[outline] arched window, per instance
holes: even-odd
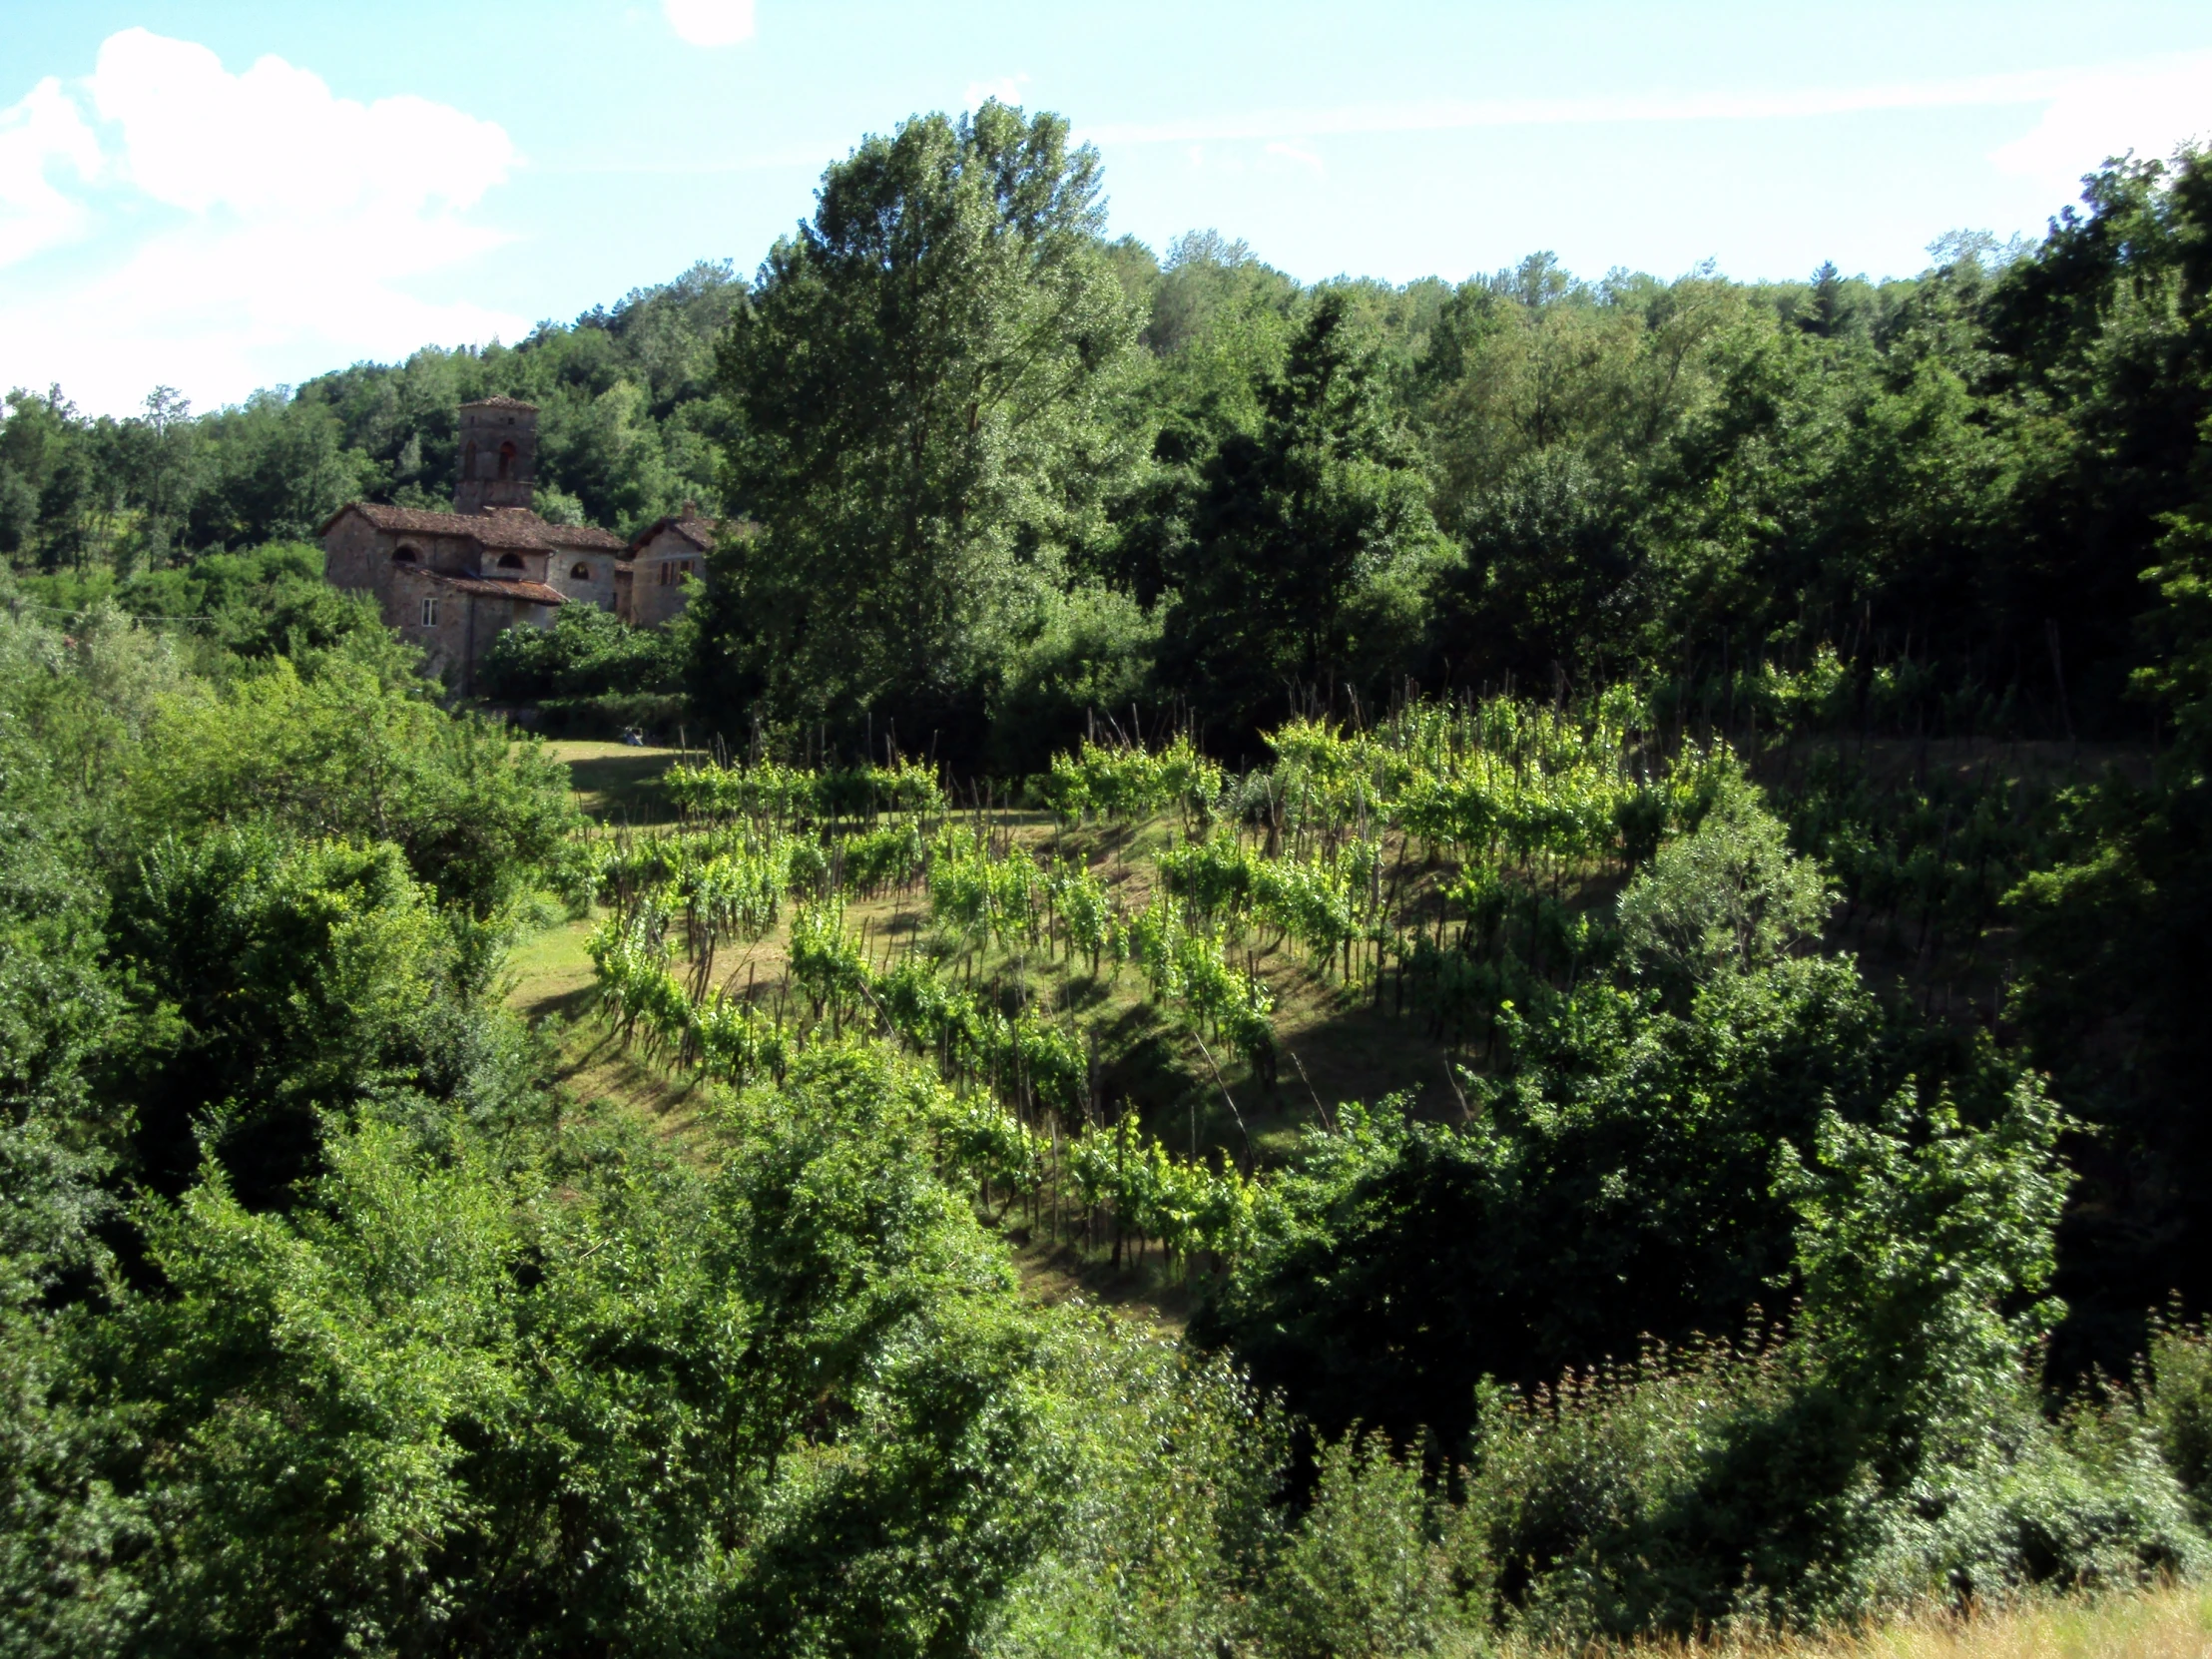
[[[419,562],[419,556],[416,549],[409,546],[400,546],[392,553],[391,557],[393,564],[415,564]]]
[[[573,565],[569,574],[571,580],[587,582],[593,580],[590,566],[582,561]]]
[[[516,446],[512,441],[502,443],[498,452],[497,467],[497,476],[501,479],[510,478],[518,452]]]
[[[505,570],[522,570],[524,566],[524,561],[518,554],[508,553],[500,556],[497,562],[497,568]]]
[[[462,477],[473,480],[479,476],[478,463],[478,449],[474,440],[469,440],[465,446],[462,470]]]

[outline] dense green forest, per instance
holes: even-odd
[[[862,141],[749,282],[711,266],[514,344],[355,367],[198,417],[160,390],[139,419],[85,419],[59,391],[9,394],[0,444],[0,1653],[1373,1654],[1826,1625],[1909,1605],[2137,1584],[2212,1568],[2206,1005],[2212,971],[2212,158],[2113,162],[2032,246],[1953,235],[1914,279],[1571,276],[1546,255],[1470,281],[1298,283],[1210,231],[1155,251],[1106,236],[1099,165],[1058,120],[995,106]],[[692,751],[661,780],[650,826],[587,821],[547,746],[448,699],[304,540],[346,498],[442,502],[459,400],[499,391],[541,406],[540,510],[627,531],[691,498],[750,521],[667,637],[578,613],[496,655],[502,701],[680,695]],[[682,1130],[565,1082],[580,1044],[613,1051],[701,1103]],[[518,953],[573,935],[590,962],[582,998],[532,1018],[510,996]],[[1043,1293],[1038,1253],[1188,1324]]]

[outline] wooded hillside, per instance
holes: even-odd
[[[1210,231],[1156,252],[1107,237],[1098,164],[1057,119],[992,105],[863,140],[749,283],[709,267],[513,345],[348,368],[232,410],[87,421],[56,394],[11,393],[0,441],[0,1648],[9,1653],[1349,1655],[1515,1651],[1651,1636],[1767,1637],[2010,1603],[2192,1580],[2212,1565],[2206,1021],[2212,960],[2212,160],[2113,163],[2033,246],[1947,237],[1912,279],[1571,276],[1545,256],[1463,282],[1299,284]],[[667,746],[555,746],[452,700],[300,540],[341,499],[438,500],[460,399],[498,391],[541,405],[541,509],[626,530],[691,497],[748,520],[666,636],[572,607],[550,634],[506,636],[486,675],[505,703],[656,709]],[[2171,1588],[2112,1629],[2195,1617]]]

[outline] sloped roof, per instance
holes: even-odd
[[[595,526],[569,526],[548,524],[543,533],[548,544],[553,547],[563,549],[583,549],[620,553],[628,546],[618,535]]]
[[[318,528],[317,534],[325,534],[348,513],[359,513],[376,528],[397,533],[455,536],[473,535],[475,520],[454,513],[394,506],[355,500],[339,508]]]
[[[629,545],[633,555],[664,533],[673,533],[688,541],[702,553],[712,552],[724,530],[723,523],[694,515],[679,515],[658,519],[641,531]]]
[[[567,596],[547,584],[520,580],[500,580],[460,576],[424,570],[422,575],[432,581],[463,593],[552,605],[568,603]]]
[[[459,408],[495,408],[522,411],[537,412],[538,405],[503,395],[494,395],[461,403]]]
[[[359,512],[373,527],[392,533],[472,539],[484,548],[544,552],[573,550],[620,551],[627,545],[612,533],[593,526],[554,526],[527,509],[508,508],[482,514],[463,514],[356,501],[337,511],[319,529],[323,535],[347,512]]]

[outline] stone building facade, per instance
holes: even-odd
[[[549,627],[560,604],[589,603],[640,626],[662,627],[682,609],[719,529],[692,510],[652,525],[632,544],[598,527],[549,524],[532,509],[537,438],[535,405],[496,396],[463,405],[453,513],[354,501],[321,526],[326,579],[339,588],[374,594],[386,625],[425,651],[428,670],[461,696],[473,691],[479,665],[500,633],[511,627]]]
[[[699,516],[694,503],[687,502],[681,514],[660,519],[645,529],[632,541],[629,552],[630,574],[626,582],[627,604],[622,614],[637,627],[663,627],[685,608],[692,584],[704,578],[706,557],[714,550],[721,526]]]
[[[532,405],[500,396],[460,405],[455,512],[467,516],[501,507],[532,508],[533,500],[537,409]]]

